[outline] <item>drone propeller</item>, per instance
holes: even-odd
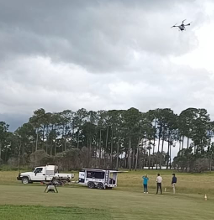
[[[186,19],[182,21],[182,25],[183,24]]]
[[[177,22],[176,24],[171,27],[171,28],[176,27]]]
[[[189,23],[184,25],[185,26],[190,26],[192,22]]]

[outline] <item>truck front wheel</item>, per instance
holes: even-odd
[[[22,180],[23,185],[24,184],[28,184],[29,182],[29,181],[28,177],[23,177]]]

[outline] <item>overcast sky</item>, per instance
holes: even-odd
[[[42,1],[28,0],[0,0],[0,121],[6,121],[13,130],[27,121],[36,109],[43,108],[47,111],[55,112],[67,109],[76,110],[80,108],[91,110],[127,109],[131,107],[137,108],[143,112],[152,109],[170,107],[177,113],[189,107],[206,108],[214,121],[214,104],[213,100],[214,88],[214,66],[213,62],[214,54],[214,1],[210,0],[86,0],[46,0]],[[176,28],[170,28],[176,23],[180,24],[183,19],[191,23],[183,33]]]

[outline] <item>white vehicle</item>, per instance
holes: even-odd
[[[50,181],[54,178],[53,177],[57,180],[70,182],[71,180],[74,176],[74,174],[59,173],[58,171],[58,167],[55,165],[48,165],[44,166],[36,167],[33,172],[28,172],[20,173],[18,177],[17,176],[17,180],[22,180],[22,183],[25,184],[36,182]]]
[[[80,172],[79,173],[79,179],[78,183],[81,185],[83,185],[87,186],[92,189],[92,188],[105,189],[109,188],[111,189],[115,187],[117,187],[117,176],[120,171],[112,170],[94,169],[85,168]]]

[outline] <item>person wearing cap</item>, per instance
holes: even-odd
[[[162,178],[158,172],[158,174],[156,180],[157,185],[157,189],[156,193],[157,195],[160,188],[160,192],[162,195]]]
[[[148,186],[147,188],[148,184],[149,177],[148,179],[147,175],[146,175],[142,177],[143,181],[144,190],[145,191],[143,192],[148,194]]]
[[[177,182],[177,176],[176,178],[175,174],[171,174],[173,175],[171,185],[172,183],[173,193],[174,195],[175,193],[175,185]]]

